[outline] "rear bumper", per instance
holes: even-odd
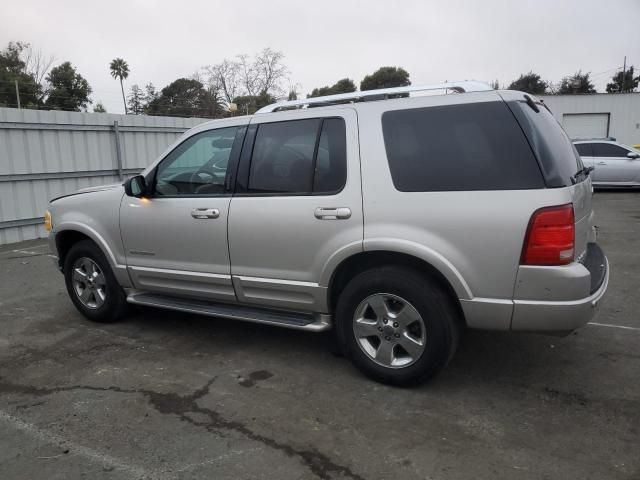
[[[593,243],[588,246],[587,254],[579,266],[587,270],[589,291],[588,296],[575,300],[560,301],[556,300],[530,300],[514,299],[514,305],[511,324],[511,329],[518,331],[551,332],[569,332],[583,326],[591,320],[597,310],[600,301],[607,290],[610,270],[608,260],[598,245]]]
[[[601,248],[595,243],[589,243],[586,254],[580,261],[562,267],[524,266],[519,267],[513,299],[480,298],[460,299],[466,322],[470,328],[548,333],[566,333],[581,327],[592,319],[608,286],[609,276],[609,263]]]

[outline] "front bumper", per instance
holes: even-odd
[[[587,254],[578,268],[586,270],[589,294],[585,297],[574,300],[530,300],[514,299],[514,305],[510,329],[518,331],[553,332],[569,332],[585,325],[592,319],[597,310],[600,301],[607,290],[610,270],[608,260],[598,245],[594,243],[590,243],[587,250]]]
[[[50,256],[56,267],[60,271],[62,271],[62,265],[60,264],[55,237],[55,231],[50,231],[47,239],[50,253]]]

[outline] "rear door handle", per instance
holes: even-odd
[[[314,215],[318,219],[325,220],[329,220],[346,219],[350,218],[352,213],[350,208],[346,207],[328,208],[319,207],[315,209]]]
[[[596,164],[601,165],[607,165],[607,163],[603,161],[599,162]]]
[[[220,213],[218,209],[214,208],[196,208],[191,211],[191,216],[196,219],[215,219],[219,217]]]

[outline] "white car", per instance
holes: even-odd
[[[640,151],[617,142],[612,138],[606,139],[575,140],[574,144],[584,163],[585,167],[593,167],[592,182],[594,186],[640,186]]]

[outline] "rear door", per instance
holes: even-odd
[[[613,143],[598,142],[593,144],[594,155],[596,172],[599,172],[594,180],[599,183],[604,183],[611,184],[637,181],[636,180],[640,174],[640,162],[636,159],[632,159],[627,157],[629,150]]]
[[[254,116],[247,132],[240,160],[236,191],[231,201],[229,221],[229,240],[232,277],[238,301],[296,310],[322,312],[327,311],[326,288],[328,281],[322,274],[343,257],[362,250],[363,225],[357,119],[354,109],[340,108],[263,114]]]

